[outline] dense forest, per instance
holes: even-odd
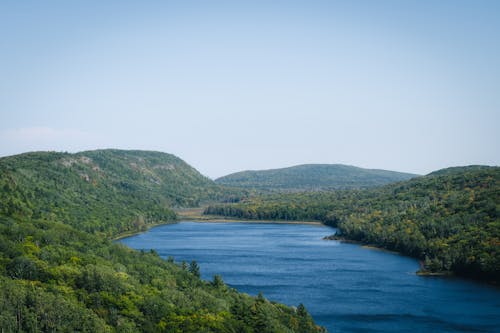
[[[163,261],[154,251],[134,251],[109,239],[126,230],[140,230],[144,224],[174,220],[173,206],[193,204],[212,197],[224,200],[240,193],[221,188],[172,155],[147,152],[107,150],[72,154],[48,153],[31,153],[0,159],[0,327],[2,332],[245,332],[322,332],[323,328],[316,326],[303,305],[294,308],[268,301],[261,295],[254,297],[239,293],[226,285],[220,276],[214,276],[212,281],[200,280],[200,268],[196,262],[178,263],[172,258]]]
[[[176,216],[172,209],[176,207],[196,206],[205,201],[211,200],[232,201],[244,195],[244,190],[231,190],[218,185],[175,156],[163,153],[144,151],[98,150],[74,154],[50,152],[28,153],[0,159],[0,213],[9,216],[16,215],[27,218],[63,221],[84,231],[101,233],[110,236],[143,228],[149,224],[176,220]]]
[[[500,280],[500,167],[472,166],[440,170],[425,176],[373,189],[336,191],[332,192],[275,194],[250,198],[239,203],[219,205],[212,205],[206,208],[205,213],[249,219],[316,220],[338,228],[338,238],[354,240],[396,251],[421,259],[424,266],[422,271],[436,273],[453,272],[459,275],[482,279],[498,284]]]
[[[365,188],[383,185],[393,182],[407,180],[418,175],[383,170],[371,169],[365,169],[357,167],[339,164],[306,164],[286,168],[255,171],[245,171],[239,172],[222,177],[215,180],[218,184],[234,187],[255,190],[261,192],[287,192],[310,191],[324,191],[340,189],[354,189]]]

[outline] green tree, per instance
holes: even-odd
[[[213,278],[212,284],[215,288],[220,289],[226,286],[225,285],[225,284],[221,276],[222,275],[216,274]]]
[[[192,260],[189,266],[189,272],[195,276],[195,277],[200,278],[201,275],[200,270],[198,263],[194,260]]]

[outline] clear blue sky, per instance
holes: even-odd
[[[500,1],[203,1],[38,1],[2,0],[0,6],[0,156],[36,150],[76,151],[108,147],[158,150],[175,154],[212,178],[239,170],[281,167],[305,163],[341,163],[424,174],[443,167],[472,164],[500,165]]]

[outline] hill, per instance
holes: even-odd
[[[175,220],[176,216],[171,208],[178,207],[197,206],[202,202],[212,200],[222,200],[240,195],[242,191],[232,191],[219,186],[174,155],[159,152],[112,150],[96,150],[74,154],[50,152],[38,152],[0,158],[0,213],[10,216],[14,215],[26,218],[58,220],[77,227],[81,230],[104,233],[109,236],[142,228],[149,224]]]
[[[316,191],[342,189],[346,189],[367,188],[410,179],[418,175],[383,170],[371,169],[365,169],[357,167],[339,164],[305,164],[286,168],[256,171],[244,171],[235,173],[216,179],[215,182],[219,184],[234,187],[264,191],[292,192],[303,191]]]
[[[482,279],[495,283],[500,283],[500,167],[472,166],[440,170],[424,176],[378,188],[362,190],[350,190],[331,192],[278,194],[254,197],[235,204],[217,205],[210,206],[205,210],[205,214],[215,214],[250,219],[319,220],[327,224],[338,227],[338,233],[343,238],[394,250],[421,259],[424,271],[436,273],[453,272],[459,275]]]
[[[323,332],[323,328],[316,326],[302,304],[294,308],[268,301],[261,295],[254,297],[239,293],[225,284],[220,276],[214,276],[213,281],[202,281],[197,263],[176,263],[173,257],[163,261],[154,251],[134,251],[122,245],[113,243],[109,238],[128,230],[139,230],[148,223],[169,221],[176,219],[171,207],[195,204],[204,200],[222,198],[236,194],[217,185],[175,156],[156,152],[101,150],[75,154],[43,152],[0,158],[0,327],[2,332],[218,332]]]

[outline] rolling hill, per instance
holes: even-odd
[[[171,208],[180,207],[196,206],[205,201],[220,200],[240,195],[242,191],[225,189],[203,175],[176,156],[160,152],[113,150],[97,150],[73,154],[50,152],[38,152],[0,158],[0,213],[28,218],[61,220],[84,231],[104,233],[109,236],[142,228],[148,224],[175,220],[176,216]]]
[[[285,168],[256,171],[244,171],[235,173],[216,179],[215,182],[219,184],[234,187],[264,191],[286,192],[309,191],[317,191],[341,189],[355,189],[372,187],[409,179],[418,176],[413,174],[374,169],[365,169],[357,167],[339,164],[306,164]]]

